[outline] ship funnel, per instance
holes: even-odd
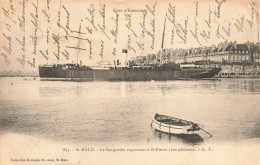
[[[127,59],[128,50],[126,49],[122,49],[122,53],[125,53],[126,54],[125,59],[125,66],[129,65],[128,64]]]

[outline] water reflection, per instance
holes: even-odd
[[[39,93],[41,97],[55,97],[59,96],[57,97],[68,96],[78,96],[82,95],[83,91],[83,88],[80,86],[71,86],[69,87],[39,87]]]
[[[55,82],[58,84],[52,84],[52,86],[39,86],[39,93],[41,97],[45,97],[54,96],[63,97],[64,95],[71,96],[77,96],[86,95],[90,92],[92,94],[100,93],[118,95],[125,97],[132,95],[144,95],[144,93],[155,95],[166,95],[179,93],[210,94],[214,94],[218,93],[223,94],[229,93],[238,94],[260,94],[260,80],[256,79],[225,79],[219,80],[198,80],[176,81],[154,82],[142,82],[144,83],[136,82],[109,82],[111,83],[103,82],[87,82],[83,83],[75,82],[70,82],[66,84],[62,82]],[[100,88],[103,90],[98,90]]]
[[[258,94],[260,93],[260,88],[259,83],[260,85],[260,80],[258,79],[226,79],[222,80],[221,86],[228,89],[234,93],[247,94],[247,93]]]
[[[2,78],[0,101],[1,112],[0,119],[0,131],[30,134],[41,136],[59,141],[62,139],[72,142],[86,141],[89,142],[117,142],[121,141],[126,142],[140,142],[148,137],[152,141],[171,143],[185,143],[193,145],[204,143],[208,143],[209,139],[204,138],[204,134],[199,134],[203,137],[197,136],[179,136],[156,132],[148,128],[155,113],[161,113],[185,119],[199,123],[205,126],[214,136],[214,141],[226,141],[260,139],[260,79],[232,79],[210,80],[189,80],[139,82],[68,82],[28,81],[23,79],[13,78]]]
[[[182,142],[188,144],[197,145],[203,142],[204,140],[200,135],[196,134],[181,134],[183,135],[171,134],[166,133],[156,130],[154,130],[154,136],[155,138],[159,138],[161,140],[166,140],[166,139],[170,142]]]

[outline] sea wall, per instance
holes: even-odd
[[[230,73],[237,74],[260,74],[260,64],[224,64],[222,65],[221,66],[221,73],[225,73],[232,74]]]

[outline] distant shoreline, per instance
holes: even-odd
[[[15,76],[11,75],[0,75],[0,77],[40,77],[37,75],[20,75],[22,76],[18,75]]]

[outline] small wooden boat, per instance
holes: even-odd
[[[201,130],[205,131],[199,127],[198,124],[194,123],[190,121],[183,120],[178,118],[168,116],[159,114],[156,113],[153,120],[152,119],[151,126],[153,127],[157,130],[163,132],[172,134],[181,135],[186,134],[184,135],[194,134],[198,134]],[[208,134],[210,135],[209,132]]]

